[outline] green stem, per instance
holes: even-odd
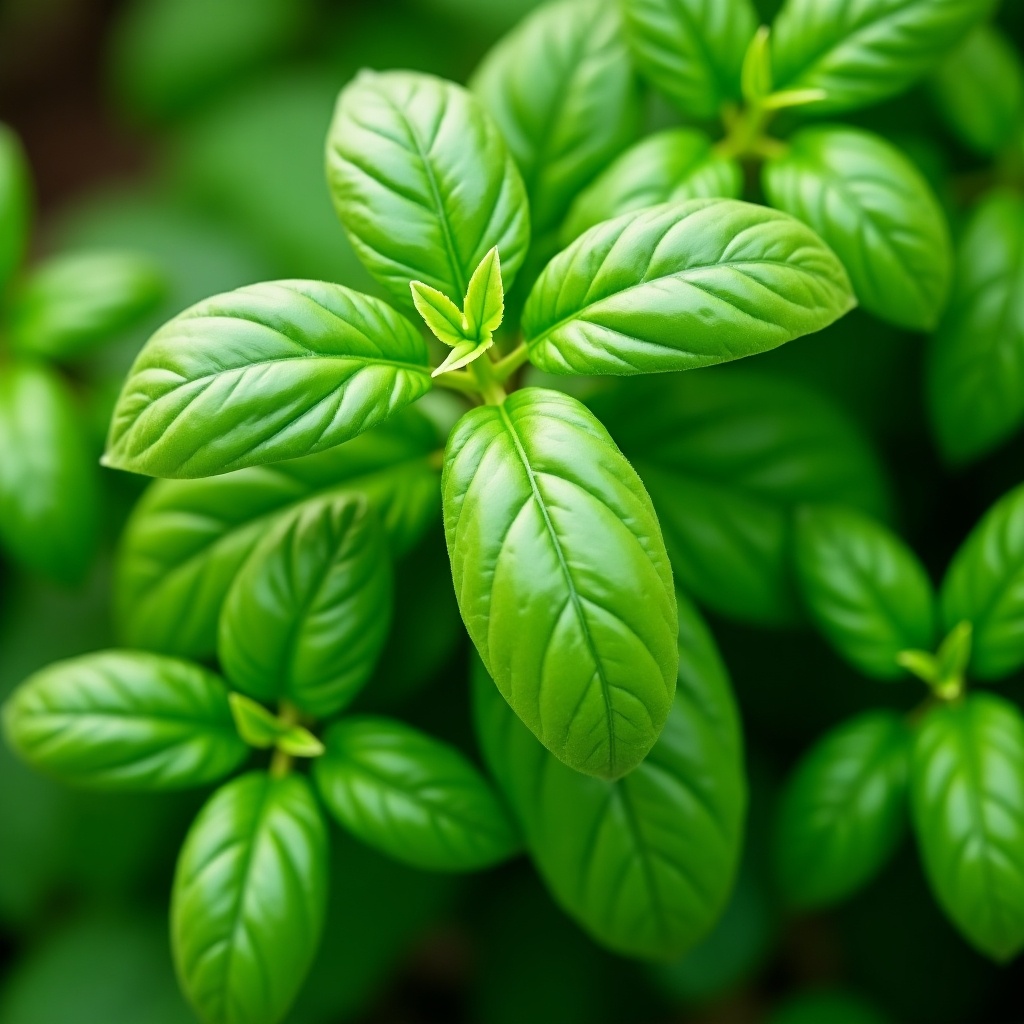
[[[481,392],[475,377],[462,369],[444,373],[434,378],[434,382],[439,386],[471,396],[476,396]]]
[[[510,353],[495,363],[493,367],[493,374],[499,382],[504,383],[529,360],[529,350],[523,341],[518,346]]]
[[[715,147],[715,151],[719,156],[736,159],[751,156],[762,156],[764,149],[764,132],[773,115],[772,111],[760,104],[748,106],[737,114],[729,123],[727,135]]]
[[[507,394],[501,382],[495,375],[495,364],[486,354],[471,364],[471,369],[476,379],[479,391],[487,405],[500,405],[507,399]]]
[[[279,749],[275,749],[270,764],[269,773],[272,778],[279,779],[286,777],[290,772],[293,765],[293,760],[292,756]],[[282,700],[279,707],[278,717],[281,722],[288,726],[299,724],[300,716],[298,709],[290,701]]]

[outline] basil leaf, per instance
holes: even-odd
[[[315,783],[326,806],[342,826],[364,842],[398,860],[426,870],[471,871],[495,865],[515,853],[518,842],[517,831],[500,799],[480,772],[456,749],[394,719],[354,716],[334,724],[325,735],[326,754],[314,764]]]
[[[623,41],[621,19],[616,5],[600,0],[564,0],[543,6],[528,17],[487,55],[470,85],[501,130],[522,173],[529,199],[535,240],[556,229],[575,195],[636,136],[640,119],[639,94],[629,56]]]
[[[768,161],[763,167],[763,183],[768,202],[807,223],[835,252],[849,273],[858,300],[865,309],[899,326],[922,331],[934,328],[945,305],[952,275],[952,249],[945,217],[928,184],[916,167],[888,142],[871,133],[852,128],[824,127],[805,129],[794,136],[784,154]]]
[[[590,403],[645,482],[657,510],[678,584],[704,604],[729,617],[760,624],[782,624],[798,619],[800,604],[791,576],[790,542],[794,509],[806,503],[840,503],[883,518],[888,507],[888,488],[881,466],[857,427],[822,395],[794,381],[734,367],[688,375],[624,382]]]
[[[746,799],[738,718],[726,674],[708,630],[685,601],[680,598],[679,633],[680,662],[675,700],[663,732],[647,758],[627,776],[613,782],[580,775],[546,752],[500,698],[482,670],[474,677],[474,707],[478,735],[487,761],[520,822],[529,851],[554,898],[598,942],[625,955],[662,958],[679,956],[706,935],[724,908],[738,864]]]
[[[1000,679],[1024,665],[1024,485],[1002,497],[983,517],[953,558],[942,585],[941,600],[943,623],[948,631],[963,621],[971,622],[973,629],[970,671],[974,676],[984,679]]]
[[[14,348],[26,354],[54,358],[66,358],[78,356],[101,344],[112,341],[157,307],[164,296],[164,279],[159,266],[139,254],[108,252],[85,252],[55,257],[34,270],[15,296],[11,313],[11,341]]]
[[[1024,67],[1012,42],[995,27],[982,25],[976,28],[932,76],[931,85],[939,110],[962,141],[982,155],[995,156],[1011,146],[1016,140],[1024,118]]]
[[[472,338],[484,342],[489,341],[491,335],[502,323],[504,316],[504,293],[499,253],[493,248],[485,256],[470,278],[464,300],[464,315],[465,327]]]
[[[989,451],[1020,428],[1024,418],[1024,306],[1014,300],[1024,285],[1024,199],[1008,192],[997,192],[984,199],[974,211],[958,245],[954,286],[949,308],[929,352],[927,383],[933,430],[946,457],[956,463],[968,462]]]
[[[453,298],[464,296],[472,273],[492,247],[499,248],[506,289],[510,288],[529,246],[529,210],[523,181],[497,127],[477,99],[461,87],[426,74],[397,71],[382,73],[364,71],[342,91],[327,139],[327,176],[335,207],[355,250],[371,274],[403,304],[409,305],[409,284],[417,279]]]
[[[137,505],[123,533],[117,566],[116,600],[121,636],[130,645],[196,657],[213,655],[221,605],[235,575],[259,539],[283,517],[303,503],[344,494],[363,493],[377,510],[396,556],[410,550],[438,515],[440,485],[431,457],[441,443],[433,426],[416,410],[410,409],[345,445],[307,458],[198,481],[159,481],[150,487]]]
[[[985,20],[996,6],[995,0],[869,0],[853,5],[844,0],[787,0],[775,21],[772,36],[772,55],[775,83],[777,89],[822,89],[827,97],[810,108],[816,112],[849,110],[872,104],[904,90],[936,65],[975,25]]]
[[[299,990],[314,957],[322,929],[327,892],[327,829],[307,779],[294,775],[278,779],[254,771],[223,786],[206,803],[190,829],[177,863],[171,901],[171,938],[175,964],[182,987],[199,1017],[207,1024],[273,1024],[283,1018]]]
[[[97,475],[93,467],[93,456],[82,439],[85,431],[63,382],[43,366],[29,363],[8,364],[0,372],[0,506],[0,541],[13,557],[27,567],[66,584],[79,581],[86,572],[99,540],[99,499]]]
[[[426,343],[412,324],[382,302],[340,286],[321,282],[281,281],[245,287],[199,303],[167,323],[147,343],[133,365],[114,412],[104,464],[117,468],[164,477],[198,477],[313,454],[351,439],[422,396],[431,386]]]
[[[561,233],[562,241],[566,246],[595,224],[650,206],[699,198],[739,198],[742,191],[742,168],[735,160],[717,155],[708,136],[697,129],[679,128],[656,133],[635,144],[610,165],[589,187],[576,197]]]
[[[480,406],[461,418],[448,441],[442,485],[446,537],[456,593],[466,627],[500,692],[539,740],[568,765],[587,774],[616,778],[636,767],[654,744],[670,710],[677,661],[675,600],[670,569],[656,516],[641,482],[594,416],[574,398],[537,387],[514,392],[502,406]]]
[[[930,579],[915,555],[896,535],[868,516],[843,506],[817,507],[803,509],[797,515],[794,547],[798,581],[808,609],[821,631],[843,657],[870,677],[890,680],[905,675],[896,660],[901,651],[933,649],[936,629],[936,600]]]
[[[841,991],[809,992],[788,998],[766,1018],[766,1024],[892,1024],[891,1019],[859,996]]]
[[[1007,961],[1024,946],[1024,721],[1016,707],[994,696],[977,694],[960,703],[933,708],[920,728],[913,754],[911,793],[915,827],[927,875],[940,905],[969,942],[995,960]]]
[[[248,749],[236,733],[223,681],[205,669],[184,661],[133,651],[106,651],[52,664],[29,678],[4,706],[4,731],[9,745],[36,769],[67,784],[110,790],[164,790],[205,785],[230,773],[247,757]]]
[[[781,800],[776,839],[776,862],[784,890],[790,903],[802,907],[825,906],[839,902],[866,884],[888,860],[903,834],[912,736],[900,716],[889,711],[874,711],[856,717],[823,736],[802,760],[787,784]]]
[[[696,368],[761,352],[821,329],[848,312],[855,305],[845,270],[831,251],[808,228],[790,216],[759,206],[728,199],[700,199],[627,214],[592,228],[551,261],[534,286],[524,311],[523,330],[533,364],[554,374],[632,374]]]
[[[18,270],[24,258],[29,239],[32,203],[30,173],[22,146],[15,133],[0,122],[0,289],[5,288]]]
[[[758,15],[750,0],[624,0],[628,40],[638,67],[652,84],[672,100],[684,114],[701,120],[717,117],[725,104],[740,97],[741,72],[745,53],[758,25]]]
[[[266,533],[237,574],[225,598],[220,618],[218,654],[227,677],[238,690],[266,703],[285,698],[311,717],[324,718],[347,706],[371,676],[388,634],[392,596],[391,567],[383,533],[364,497],[346,496],[304,504]]]

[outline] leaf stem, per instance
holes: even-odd
[[[434,378],[434,382],[439,386],[465,394],[475,396],[481,392],[476,380],[472,374],[463,370],[445,372]]]
[[[477,389],[487,404],[492,405],[500,405],[507,399],[507,394],[501,382],[495,375],[495,369],[496,365],[486,353],[484,356],[472,363],[470,368],[476,379],[478,385]]]
[[[520,344],[509,354],[495,362],[493,369],[494,375],[499,382],[504,383],[520,368],[528,361],[529,351],[524,341]]]
[[[270,763],[269,770],[270,778],[279,779],[286,777],[290,772],[293,765],[293,757],[276,747]],[[282,700],[279,706],[278,715],[279,721],[288,726],[297,725],[301,719],[298,709],[290,702],[286,700]]]

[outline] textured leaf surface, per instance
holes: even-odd
[[[704,119],[716,117],[725,103],[739,98],[743,58],[758,25],[759,17],[750,0],[624,0],[628,39],[639,69],[689,117]]]
[[[803,598],[814,621],[840,654],[869,676],[890,680],[904,674],[896,659],[903,650],[933,650],[936,628],[936,598],[925,569],[902,540],[872,518],[842,506],[818,507],[801,510],[797,517],[794,549],[798,580]]]
[[[508,289],[523,261],[529,242],[529,210],[522,178],[496,125],[475,97],[461,87],[432,76],[410,72],[363,72],[342,91],[327,139],[327,176],[335,207],[353,245],[368,270],[405,306],[410,302],[409,283],[418,279],[451,297],[464,297],[470,276],[490,249],[498,247]]]
[[[283,1018],[307,974],[320,939],[327,893],[327,827],[307,780],[295,774],[278,780],[255,771],[225,785],[210,798],[193,823],[178,860],[171,901],[171,940],[178,976],[189,1001],[205,1024],[275,1024]]]
[[[823,736],[797,766],[782,795],[776,839],[776,861],[785,892],[792,903],[802,907],[830,905],[840,901],[868,882],[889,858],[902,835],[906,818],[907,787],[912,737],[900,715],[879,710],[856,717]]]
[[[474,684],[474,701],[478,735],[487,761],[522,825],[527,847],[548,887],[560,905],[600,943],[626,955],[662,958],[680,956],[709,930],[725,906],[739,857],[746,796],[738,719],[726,674],[708,631],[694,611],[681,598],[679,621],[680,664],[675,700],[663,733],[646,759],[632,772],[614,783],[574,773],[542,747],[502,701],[479,665]]]
[[[218,653],[225,672],[235,687],[265,703],[286,698],[307,715],[323,719],[348,704],[371,677],[389,630],[392,593],[391,566],[384,535],[366,500],[355,495],[305,503],[262,538],[234,579],[224,603],[220,620]]]
[[[201,302],[168,322],[147,343],[133,365],[114,412],[105,460],[109,466],[164,477],[201,477],[312,454],[352,439],[423,395],[431,386],[426,344],[412,324],[382,302],[335,284],[304,281],[282,281],[249,286]]]
[[[562,0],[542,6],[488,53],[471,86],[501,130],[522,173],[530,203],[534,236],[541,237],[557,228],[575,194],[634,138],[640,123],[639,96],[616,5],[600,0]]]
[[[343,827],[370,845],[396,859],[426,870],[467,871],[488,867],[509,857],[518,846],[517,830],[500,798],[479,771],[456,749],[394,719],[368,717],[348,717],[332,726],[325,738],[327,753],[315,763],[315,781],[325,804]]]
[[[764,164],[763,183],[768,202],[807,223],[832,248],[847,269],[858,300],[865,309],[899,326],[925,331],[935,327],[947,301],[952,273],[952,247],[944,215],[922,173],[892,145],[872,133],[850,128],[825,127],[805,129],[794,136],[784,154]]]
[[[937,899],[957,927],[972,944],[996,960],[1005,961],[1024,947],[1024,721],[1015,706],[990,695],[978,694],[959,704],[935,708],[922,724],[914,749],[912,775],[912,804],[916,830],[926,871]]]
[[[828,96],[813,106],[814,112],[848,110],[874,103],[902,91],[940,62],[975,25],[985,20],[996,6],[995,0],[788,0],[773,25],[772,54],[776,88],[823,89]]]
[[[201,481],[161,481],[152,485],[138,504],[123,535],[117,569],[116,597],[121,634],[128,644],[201,658],[213,654],[222,602],[235,575],[260,537],[300,504],[342,494],[363,493],[377,510],[396,556],[410,550],[439,513],[440,482],[429,457],[442,445],[433,426],[417,410],[406,410],[387,423],[342,446],[317,455],[268,467],[256,467]]]
[[[524,312],[523,329],[532,362],[547,373],[630,374],[697,368],[761,352],[821,329],[846,313],[855,304],[846,273],[835,256],[810,229],[790,216],[764,207],[729,199],[700,199],[678,204],[666,204],[597,225],[552,260],[534,286]]]
[[[4,125],[0,124],[0,288],[6,286],[21,264],[27,247],[31,215],[31,188],[29,171],[23,149],[16,135]]]
[[[545,746],[576,770],[614,778],[637,766],[656,740],[671,706],[677,660],[675,599],[668,560],[655,513],[642,483],[590,411],[569,396],[535,387],[513,393],[501,407],[482,406],[464,415],[449,439],[442,486],[446,535],[457,599],[469,633],[503,696]]]
[[[716,154],[709,136],[697,129],[681,128],[659,132],[638,142],[615,160],[574,202],[561,234],[564,243],[568,245],[585,231],[603,221],[662,203],[702,198],[739,198],[742,191],[742,169],[736,161]]]
[[[6,741],[33,767],[68,784],[111,790],[164,790],[205,785],[228,774],[246,758],[247,748],[236,732],[228,704],[228,691],[220,678],[192,663],[140,652],[107,651],[53,664],[29,678],[3,707]]]
[[[774,625],[798,618],[799,602],[792,582],[790,549],[793,511],[802,504],[820,502],[844,503],[874,515],[885,515],[888,487],[881,466],[859,431],[838,409],[815,392],[795,382],[735,367],[696,374],[626,382],[591,403],[643,480],[657,509],[679,587],[720,613],[749,622]]]
[[[984,454],[1019,429],[1024,419],[1024,274],[1024,200],[1008,192],[999,192],[982,201],[971,217],[958,246],[954,286],[949,308],[929,353],[928,394],[934,431],[946,457],[955,462],[966,462]]]

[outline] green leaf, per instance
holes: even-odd
[[[432,377],[437,377],[445,373],[463,368],[479,358],[492,347],[494,343],[493,338],[488,338],[482,342],[470,341],[464,341],[455,346],[444,361],[432,371]]]
[[[171,909],[171,938],[177,973],[190,1003],[205,1024],[276,1024],[285,1016],[307,973],[319,943],[327,893],[327,827],[307,780],[297,775],[276,779],[255,771],[225,785],[210,798],[193,823],[180,854],[173,886]]]
[[[796,521],[794,552],[798,580],[804,601],[818,627],[841,655],[867,675],[884,680],[903,676],[898,655],[912,648],[930,650],[935,640],[937,603],[931,581],[916,556],[896,535],[868,516],[843,506],[816,506],[799,511]]]
[[[32,202],[30,173],[24,151],[18,138],[7,126],[0,123],[0,289],[5,288],[19,269],[26,253],[31,226]]]
[[[1024,665],[1024,511],[1024,485],[1002,497],[982,518],[953,558],[941,588],[942,619],[946,629],[952,629],[963,621],[972,623],[972,648],[970,671],[977,677],[990,680],[1002,678]]]
[[[709,633],[694,611],[680,598],[679,675],[673,707],[660,738],[646,759],[624,778],[611,782],[576,773],[546,751],[502,701],[482,670],[474,676],[474,704],[478,735],[487,761],[520,822],[529,852],[557,902],[598,942],[626,955],[659,958],[679,956],[698,942],[712,927],[726,904],[739,859],[746,796],[739,725],[728,679]]]
[[[975,694],[962,702],[934,708],[920,727],[913,754],[911,795],[915,826],[926,872],[939,903],[966,939],[987,955],[1001,962],[1009,959],[1024,947],[1024,721],[1015,706],[990,695]]]
[[[102,344],[113,341],[155,309],[165,295],[164,277],[158,265],[142,255],[113,252],[84,252],[55,257],[34,270],[15,294],[11,311],[11,342],[15,349],[25,354],[59,359],[77,357]]]
[[[404,410],[387,423],[342,446],[314,456],[269,467],[258,467],[200,481],[160,481],[150,487],[137,505],[122,536],[117,569],[116,593],[117,615],[123,640],[131,645],[196,657],[213,655],[221,606],[235,575],[259,539],[279,521],[303,503],[351,493],[363,493],[377,510],[396,558],[411,549],[439,514],[439,476],[431,457],[442,443],[436,430],[418,410]]]
[[[616,4],[598,0],[563,0],[541,6],[488,53],[470,85],[499,126],[521,171],[529,198],[535,238],[539,241],[557,228],[575,194],[636,136],[640,119],[639,94],[628,52],[623,41],[621,19]]]
[[[771,64],[770,37],[770,28],[763,24],[751,39],[744,56],[741,72],[741,93],[744,100],[748,105],[760,104],[773,93],[773,74]]]
[[[235,732],[226,687],[217,676],[191,663],[141,652],[106,651],[56,663],[30,677],[4,706],[4,730],[8,744],[33,767],[67,784],[107,790],[164,790],[205,785],[230,773],[245,759],[248,750]]]
[[[872,879],[891,856],[903,835],[906,815],[906,798],[912,736],[900,716],[884,710],[862,714],[826,734],[801,760],[782,794],[776,837],[776,863],[786,897],[794,906],[815,907],[832,905],[850,896]]]
[[[717,155],[710,139],[704,132],[689,128],[677,128],[656,133],[635,144],[610,165],[590,186],[577,196],[561,232],[562,242],[567,245],[596,224],[654,205],[700,198],[739,198],[742,192],[743,180],[742,168],[735,160]]]
[[[0,372],[0,503],[0,542],[16,560],[32,570],[64,583],[79,582],[90,564],[99,539],[99,499],[97,473],[93,464],[94,455],[84,441],[85,429],[63,382],[43,366],[25,362],[5,365]]]
[[[104,463],[112,467],[164,477],[200,477],[316,453],[351,439],[422,396],[431,386],[426,343],[410,322],[380,301],[340,286],[321,282],[283,281],[250,286],[201,302],[170,321],[149,340],[134,363],[114,411]]]
[[[413,281],[410,286],[414,305],[421,317],[435,337],[444,344],[454,348],[465,343],[462,312],[452,300],[438,290],[418,281]]]
[[[938,107],[953,130],[963,142],[982,155],[996,156],[1016,142],[1024,117],[1024,67],[1012,42],[997,28],[982,24],[973,31],[932,76],[931,87]]]
[[[628,41],[639,68],[652,84],[672,100],[684,114],[697,119],[710,119],[718,116],[726,104],[741,97],[741,73],[745,54],[758,26],[758,15],[750,0],[624,0]]]
[[[307,502],[280,521],[260,541],[236,575],[224,601],[220,619],[218,653],[223,669],[234,687],[261,701],[288,700],[307,715],[323,719],[347,705],[370,678],[388,634],[392,596],[391,565],[383,533],[366,500],[356,495]]]
[[[449,296],[464,296],[472,274],[490,249],[497,246],[502,258],[506,287],[510,287],[529,246],[529,212],[523,181],[500,133],[480,103],[462,87],[425,74],[397,71],[382,73],[364,71],[342,91],[327,139],[327,176],[335,207],[352,243],[367,269],[403,304],[408,303],[410,282],[418,279]]]
[[[858,996],[840,991],[807,993],[789,998],[767,1018],[766,1024],[892,1024],[891,1019]]]
[[[487,253],[471,277],[464,300],[464,326],[470,337],[480,342],[488,342],[492,333],[501,325],[504,315],[504,295],[500,259],[496,247]]]
[[[514,392],[502,406],[481,406],[463,416],[448,441],[442,485],[446,536],[456,594],[467,629],[500,692],[538,739],[571,768],[613,779],[633,769],[653,746],[670,710],[677,662],[675,598],[669,564],[654,509],[639,479],[594,416],[572,397],[536,387]]]
[[[866,106],[903,91],[939,63],[973,27],[986,19],[996,6],[995,0],[868,0],[854,5],[845,0],[787,0],[773,27],[772,50],[776,89],[824,89],[827,98],[813,106],[815,112],[836,112]]]
[[[471,871],[491,866],[511,857],[518,845],[517,831],[499,797],[478,770],[455,748],[391,718],[354,716],[332,725],[325,738],[327,751],[314,768],[315,781],[323,801],[340,824],[358,838],[395,859],[426,870]]]
[[[783,154],[768,161],[763,167],[763,183],[768,202],[807,223],[834,251],[848,271],[858,300],[865,309],[896,325],[915,330],[930,330],[936,325],[947,301],[952,274],[952,249],[944,214],[921,172],[891,144],[871,133],[852,128],[824,127],[806,129],[796,134]]]
[[[694,374],[624,382],[590,403],[645,483],[657,510],[679,587],[719,613],[747,622],[768,625],[792,622],[799,617],[800,604],[792,578],[790,549],[793,511],[805,503],[842,503],[883,518],[888,507],[888,487],[882,468],[861,432],[840,410],[815,391],[791,380],[733,367]]]
[[[951,462],[964,463],[983,455],[1018,430],[1024,421],[1024,306],[1015,299],[1024,285],[1024,200],[1011,192],[997,192],[982,200],[973,213],[958,245],[953,292],[948,310],[929,352],[927,383],[932,425],[943,453]]]
[[[288,720],[283,716],[277,716],[257,702],[239,693],[230,693],[229,701],[237,732],[248,745],[257,749],[275,748],[293,757],[314,758],[321,756],[325,749],[321,741],[306,728]]]
[[[689,369],[753,355],[828,326],[855,305],[846,272],[835,256],[813,232],[792,217],[764,207],[728,199],[698,199],[624,215],[590,229],[549,264],[533,288],[524,312],[523,330],[533,364],[554,374],[631,374]]]

